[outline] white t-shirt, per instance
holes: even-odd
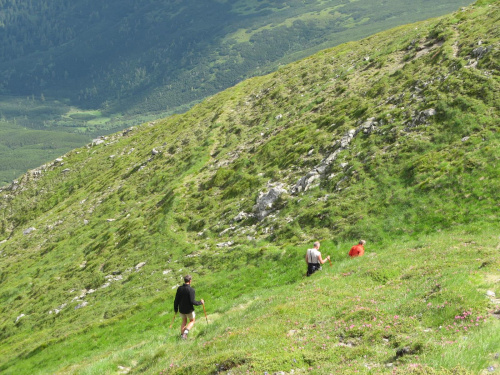
[[[319,263],[319,256],[321,256],[321,254],[318,249],[314,248],[312,248],[307,250],[307,261],[308,263],[312,263],[314,264]]]

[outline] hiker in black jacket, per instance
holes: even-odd
[[[186,339],[190,329],[192,328],[195,322],[195,318],[194,305],[204,305],[204,300],[200,298],[200,302],[195,300],[195,290],[190,286],[192,277],[189,275],[184,276],[185,285],[178,287],[175,298],[174,303],[174,310],[176,314],[179,311],[182,318],[181,333],[181,338]],[[187,319],[189,319],[189,323],[187,325]]]

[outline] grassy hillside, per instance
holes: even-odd
[[[279,66],[309,55],[322,49],[360,38],[396,26],[444,14],[469,4],[472,0],[437,0],[430,7],[427,0],[346,1],[336,0],[320,1],[214,0],[200,1],[134,0],[88,0],[76,2],[68,0],[29,1],[0,0],[0,117],[12,126],[84,134],[88,140],[154,119],[185,111],[199,101],[251,76],[260,75],[276,70]],[[15,177],[50,160],[53,155],[49,152],[43,155],[24,149],[21,157],[27,161],[37,159],[26,167],[14,170]],[[5,164],[21,164],[7,157]]]
[[[499,155],[498,117],[499,99],[499,4],[495,1],[481,1],[449,16],[393,29],[354,43],[347,43],[286,66],[271,75],[250,79],[197,105],[187,113],[152,122],[101,139],[29,173],[1,191],[0,262],[0,372],[5,373],[96,374],[141,373],[156,374],[335,373],[478,373],[498,370],[500,270],[498,227]],[[178,340],[178,317],[170,330],[175,289],[185,273],[193,274],[197,297],[206,299],[209,325],[199,309],[198,321],[187,343]],[[326,265],[321,273],[305,278],[304,251],[317,239],[321,240],[323,254],[332,256],[333,266]],[[366,257],[347,260],[348,249],[361,237],[368,241]]]

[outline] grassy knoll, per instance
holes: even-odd
[[[184,114],[146,123],[72,151],[0,190],[0,369],[1,373],[90,374],[144,373],[148,374],[343,373],[479,373],[498,368],[499,252],[498,224],[499,158],[499,68],[498,1],[482,1],[448,16],[398,28],[328,50],[279,69],[275,74],[247,80],[202,102]],[[192,273],[198,296],[206,299],[210,325],[198,309],[198,322],[187,344],[178,340],[178,328],[168,330],[172,317],[172,298],[183,274]],[[332,255],[333,266],[305,279],[304,251],[317,239],[323,241],[322,253]],[[361,237],[369,242],[364,258],[347,259],[346,252]]]

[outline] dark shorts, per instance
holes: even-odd
[[[308,263],[307,277],[308,276],[309,276],[315,272],[321,269],[321,265],[318,263]]]

